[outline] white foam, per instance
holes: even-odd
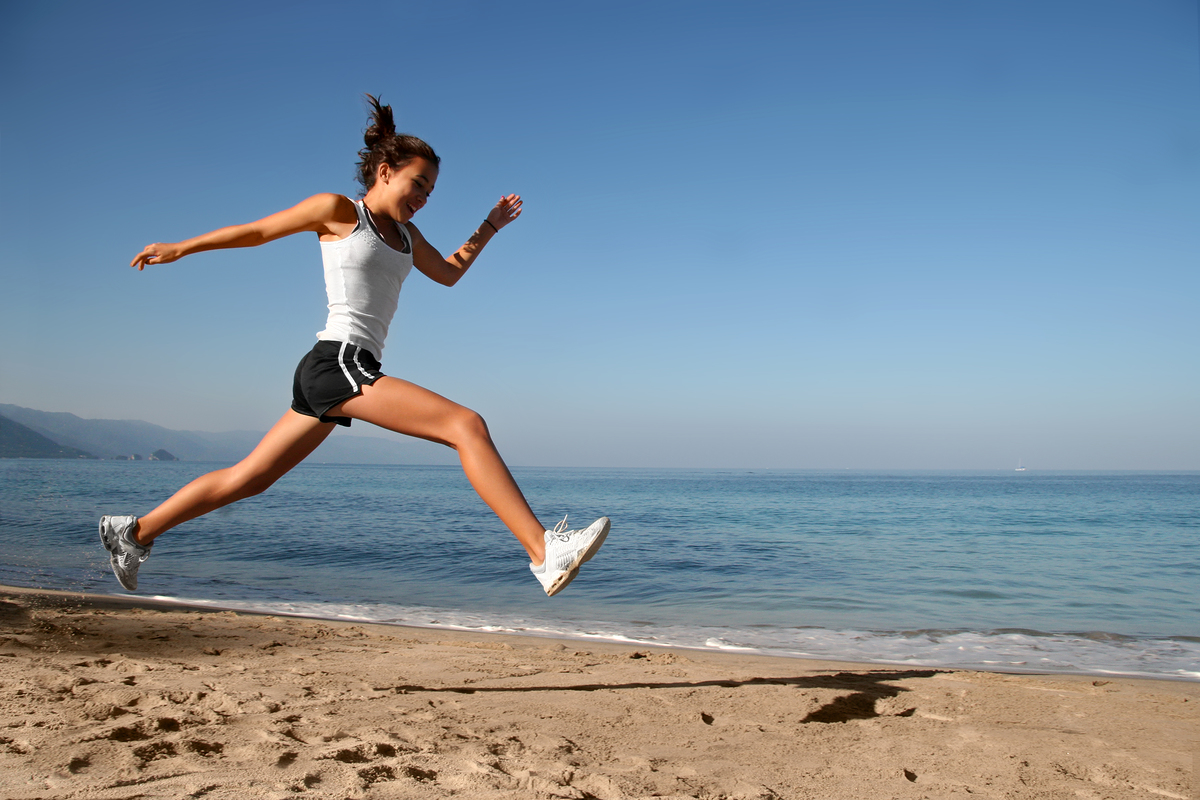
[[[676,647],[827,660],[850,661],[908,666],[970,668],[1012,671],[1081,673],[1200,680],[1200,641],[1189,639],[1156,639],[1097,634],[1044,633],[1029,631],[872,631],[769,627],[740,630],[707,626],[632,624],[591,620],[536,620],[431,608],[360,604],[344,605],[314,602],[264,602],[196,599],[158,596],[157,599],[197,606],[315,618],[442,629],[610,642],[643,646]]]

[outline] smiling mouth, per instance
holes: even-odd
[[[411,216],[416,214],[418,209],[414,208],[411,204],[405,204]]]

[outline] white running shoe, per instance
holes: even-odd
[[[566,530],[567,519],[565,515],[563,520],[552,530],[545,531],[546,552],[544,562],[539,566],[530,563],[530,568],[541,584],[548,596],[553,596],[566,587],[577,576],[580,565],[593,557],[607,537],[610,527],[610,518],[602,517],[583,530]]]
[[[129,591],[137,591],[137,573],[140,566],[149,556],[153,544],[143,546],[133,538],[133,532],[136,528],[137,518],[131,515],[119,516],[104,515],[99,522],[99,534],[103,545],[111,553],[110,561],[114,574],[122,586]]]

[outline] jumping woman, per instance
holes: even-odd
[[[188,520],[263,491],[312,453],[338,424],[348,426],[356,419],[455,448],[472,487],[525,547],[532,571],[549,596],[562,590],[601,546],[610,528],[605,516],[583,530],[566,531],[566,519],[549,531],[538,521],[495,447],[485,422],[477,413],[413,383],[382,374],[379,360],[403,281],[413,267],[440,285],[453,286],[461,279],[493,236],[520,216],[522,203],[519,195],[502,196],[467,242],[447,259],[426,241],[411,219],[426,204],[438,178],[440,160],[431,147],[419,138],[396,132],[391,108],[368,94],[373,115],[357,167],[364,194],[358,202],[338,194],[317,194],[289,209],[248,224],[226,227],[182,242],[149,244],[132,260],[131,267],[165,264],[201,251],[256,246],[300,232],[317,233],[322,254],[330,314],[314,348],[300,360],[294,378],[292,406],[249,455],[238,464],[198,477],[145,516],[102,516],[98,531],[118,581],[129,591],[137,590],[137,573],[158,535]]]

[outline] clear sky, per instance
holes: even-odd
[[[525,214],[495,239],[463,282],[449,290],[414,273],[404,288],[383,366],[482,412],[513,465],[894,468],[1108,469],[1200,469],[1200,27],[1195,0],[845,0],[785,2],[3,3],[0,7],[0,213],[8,229],[0,242],[0,402],[100,418],[142,419],[181,430],[267,429],[289,405],[292,370],[324,323],[323,277],[315,235],[301,235],[256,249],[207,253],[138,274],[126,265],[142,246],[262,217],[318,192],[357,193],[352,171],[366,120],[362,92],[381,93],[404,129],[428,140],[444,159],[436,193],[414,221],[443,253],[457,248],[503,192],[525,197]]]

